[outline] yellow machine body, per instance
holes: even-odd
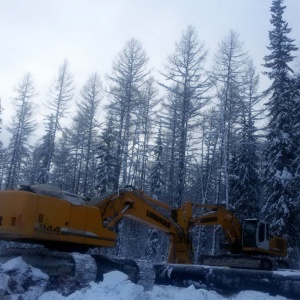
[[[111,247],[115,246],[116,234],[102,226],[100,211],[98,208],[85,205],[75,205],[65,200],[24,191],[2,191],[0,194],[0,220],[1,218],[0,233],[1,239],[25,241],[34,241],[32,242],[47,244],[47,242],[64,242],[74,244],[97,246]]]
[[[215,205],[204,205],[186,202],[179,208],[173,209],[167,204],[154,199],[148,196],[141,191],[131,190],[122,190],[102,196],[89,202],[82,201],[76,202],[72,199],[80,196],[69,193],[74,198],[68,198],[68,193],[53,188],[48,185],[43,185],[53,194],[41,194],[41,189],[37,192],[25,190],[0,191],[0,239],[4,240],[44,244],[47,247],[75,251],[79,248],[98,247],[111,247],[115,246],[117,236],[115,231],[117,225],[125,216],[170,235],[170,245],[168,259],[168,263],[176,263],[191,264],[193,260],[193,250],[189,232],[193,226],[221,225],[230,247],[231,253],[243,253],[282,256],[287,256],[287,241],[279,237],[271,236],[265,222],[249,220],[254,230],[249,239],[245,239],[245,230],[233,213],[221,206]],[[194,209],[209,209],[208,213],[195,214]],[[259,226],[265,230],[260,233]]]

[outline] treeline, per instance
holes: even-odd
[[[112,70],[105,78],[106,90],[99,75],[95,73],[89,77],[78,95],[74,94],[74,84],[68,61],[63,62],[51,87],[44,106],[44,124],[36,124],[33,103],[36,92],[33,79],[30,73],[24,75],[17,87],[14,98],[15,113],[7,129],[11,136],[7,149],[0,142],[0,181],[2,189],[16,188],[23,183],[35,184],[50,183],[64,190],[85,195],[92,198],[100,194],[130,185],[174,206],[180,206],[185,199],[197,202],[223,204],[234,211],[241,221],[247,218],[259,217],[269,219],[274,233],[287,237],[290,244],[289,252],[295,266],[299,263],[299,221],[300,117],[299,74],[295,74],[291,68],[294,57],[292,53],[297,50],[289,36],[290,29],[282,17],[284,9],[283,0],[274,0],[271,8],[273,29],[269,32],[270,39],[269,54],[265,56],[265,73],[273,82],[267,91],[259,92],[259,77],[254,65],[237,33],[232,31],[221,41],[213,57],[212,67],[207,68],[207,50],[204,43],[200,41],[195,28],[190,26],[184,31],[173,52],[168,58],[158,81],[153,77],[147,65],[149,59],[140,42],[135,39],[129,40],[114,60]],[[144,233],[145,246],[139,256],[160,256],[167,249],[158,242],[157,232],[150,230],[148,234]],[[205,230],[198,228],[197,255],[204,250],[215,252],[215,243],[205,244]],[[138,226],[129,224],[135,228],[120,237],[133,254],[137,250],[133,241],[138,230]],[[34,145],[29,144],[30,138],[39,125],[45,127],[45,135]],[[69,109],[76,98],[76,111],[70,116]],[[259,121],[264,118],[266,112],[269,118],[258,128]],[[105,112],[104,121],[99,119],[100,110]],[[62,119],[69,119],[68,126],[63,126]],[[267,101],[267,106],[262,105],[262,100]]]

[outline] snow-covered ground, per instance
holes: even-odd
[[[253,291],[245,291],[241,292],[237,295],[225,298],[215,292],[201,289],[196,289],[192,286],[185,288],[179,288],[168,286],[154,286],[151,291],[144,291],[144,287],[132,283],[128,280],[126,275],[118,271],[115,271],[105,274],[103,282],[97,283],[92,282],[88,287],[78,291],[66,297],[63,296],[58,293],[53,291],[45,293],[38,298],[40,300],[78,300],[87,299],[92,300],[96,299],[107,300],[169,300],[193,300],[197,299],[216,300],[226,299],[243,300],[282,300],[287,298],[279,296],[273,297],[267,294]]]
[[[92,282],[89,285],[82,288],[72,285],[72,282],[67,279],[61,280],[58,285],[49,284],[49,276],[37,269],[27,264],[21,257],[17,257],[8,261],[0,266],[0,299],[15,300],[80,300],[84,299],[89,300],[159,300],[193,300],[197,299],[216,300],[226,299],[243,300],[284,300],[288,298],[278,296],[274,297],[264,293],[252,291],[243,291],[236,295],[224,297],[213,291],[201,289],[195,289],[193,285],[187,288],[180,288],[169,286],[160,286],[154,285],[151,290],[146,290],[140,285],[132,283],[128,280],[128,276],[121,272],[115,271],[105,274],[103,282],[98,283]],[[73,292],[67,292],[70,287]]]

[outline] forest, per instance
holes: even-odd
[[[269,42],[264,59],[264,73],[270,80],[270,86],[262,92],[259,87],[259,74],[238,33],[232,30],[219,42],[211,63],[207,62],[208,52],[204,43],[198,36],[196,28],[191,25],[186,28],[159,73],[159,78],[155,78],[148,66],[149,58],[140,41],[134,38],[129,40],[114,59],[111,72],[101,79],[98,73],[92,73],[79,93],[75,94],[74,78],[68,61],[64,60],[49,87],[47,98],[42,104],[44,123],[38,124],[32,100],[38,95],[33,76],[28,72],[21,78],[13,95],[14,114],[6,130],[9,134],[9,142],[7,146],[0,139],[0,177],[1,189],[16,189],[22,184],[52,184],[64,190],[91,198],[130,185],[161,201],[177,207],[187,200],[205,204],[222,204],[234,212],[242,222],[247,218],[266,219],[270,224],[273,233],[287,238],[289,243],[289,258],[294,268],[300,268],[300,79],[300,73],[295,62],[299,59],[295,40],[290,37],[291,30],[284,18],[284,0],[273,0],[271,8]],[[167,251],[166,238],[159,233],[134,222],[123,221],[119,229],[119,246],[113,252],[125,256],[148,258],[159,261],[164,259]],[[193,229],[196,256],[205,253],[218,253],[220,230],[217,226],[213,231],[206,228]],[[42,138],[32,143],[32,137],[39,128],[45,129]],[[5,108],[0,106],[1,125]],[[105,113],[105,118],[99,118],[100,111]],[[72,113],[71,107],[77,107]]]

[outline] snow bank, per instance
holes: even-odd
[[[98,299],[105,300],[186,300],[205,299],[208,300],[254,300],[286,300],[285,297],[278,296],[274,297],[264,293],[252,291],[245,291],[241,292],[237,295],[230,297],[224,297],[215,292],[202,289],[197,289],[192,285],[187,288],[180,288],[168,286],[154,286],[151,291],[144,291],[143,287],[139,285],[131,283],[126,275],[118,271],[114,271],[104,275],[104,281],[97,284],[93,282],[88,287],[74,293],[66,297],[65,297],[54,291],[48,292],[39,297],[38,300],[80,300],[85,299],[94,300]]]
[[[169,286],[153,286],[152,291],[145,291],[142,285],[134,284],[129,280],[127,275],[119,271],[115,271],[104,274],[104,281],[99,283],[92,282],[87,286],[70,294],[70,292],[64,296],[57,291],[53,291],[54,285],[49,289],[49,276],[27,264],[21,257],[17,257],[8,261],[0,266],[0,299],[27,300],[80,300],[84,299],[89,300],[168,300],[193,300],[197,299],[216,300],[287,300],[286,298],[279,296],[274,297],[264,293],[252,291],[245,291],[241,292],[237,295],[229,297],[223,297],[216,292],[203,289],[197,289],[192,285],[187,288],[181,288]],[[68,283],[68,278],[62,279],[62,285],[67,287]]]
[[[114,271],[103,275],[105,276],[103,282],[98,283],[91,282],[88,287],[78,291],[66,297],[63,296],[58,293],[53,291],[45,293],[38,298],[38,300],[62,300],[66,299],[71,300],[78,300],[87,299],[91,300],[95,299],[108,300],[140,300],[142,296],[144,289],[142,286],[131,283],[128,279],[128,276],[121,272],[117,271]]]
[[[1,268],[4,273],[15,271],[23,274],[27,272],[34,278],[48,280],[49,276],[38,269],[28,265],[22,258],[23,257],[17,257],[15,258],[10,260],[3,264],[2,264]]]

